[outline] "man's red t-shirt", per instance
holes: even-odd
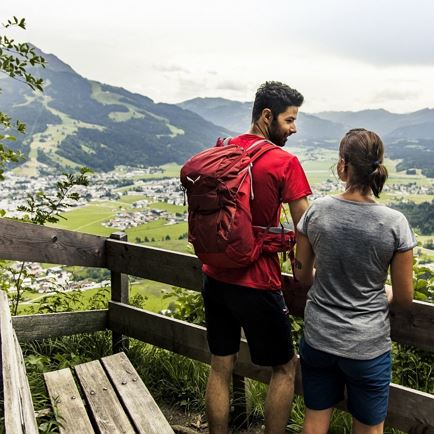
[[[252,169],[254,198],[251,202],[251,208],[253,225],[264,226],[279,226],[281,202],[288,203],[306,196],[312,193],[304,171],[297,157],[281,149],[277,148],[267,152],[255,162]],[[280,268],[278,254],[270,255],[261,255],[257,261],[245,268],[230,269],[213,267],[208,265],[203,265],[202,269],[205,274],[219,281],[258,289],[271,290],[277,290],[281,289]],[[244,134],[231,139],[231,144],[236,144],[245,148],[262,138],[251,134]]]

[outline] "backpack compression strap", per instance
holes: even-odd
[[[262,156],[262,155],[271,150],[277,148],[277,146],[271,142],[265,139],[260,139],[249,146],[246,150],[250,157],[250,163],[247,169],[250,174],[251,182],[250,186],[251,194],[251,199],[254,200],[253,181],[253,176],[252,171],[253,163]],[[254,149],[261,145],[263,144],[258,150]],[[252,152],[256,150],[255,154]]]

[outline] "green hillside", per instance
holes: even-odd
[[[41,75],[45,82],[44,93],[34,94],[19,81],[0,79],[0,87],[3,91],[0,95],[0,105],[8,108],[8,112],[13,118],[23,120],[27,125],[27,134],[19,136],[12,147],[22,151],[26,159],[17,172],[31,175],[78,166],[87,166],[98,171],[112,170],[117,165],[136,166],[149,166],[166,164],[170,162],[181,163],[193,154],[214,144],[217,137],[230,135],[228,131],[205,120],[196,114],[175,105],[154,103],[150,98],[119,88],[88,80],[78,74],[70,67],[53,55],[42,54],[47,60],[47,69],[34,71],[35,75]]]

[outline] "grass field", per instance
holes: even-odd
[[[305,171],[309,181],[313,185],[318,184],[328,179],[335,180],[335,167],[338,157],[337,151],[322,149],[316,149],[300,147],[293,147],[289,146],[287,149],[298,157]],[[396,160],[392,160],[385,158],[385,164],[389,172],[389,177],[386,184],[407,184],[413,182],[419,185],[431,185],[433,180],[421,174],[419,169],[415,175],[408,175],[403,171],[397,173],[396,166],[400,162]]]
[[[138,194],[139,195],[124,195],[118,200],[93,203],[66,213],[67,221],[62,220],[54,226],[61,228],[103,236],[108,236],[112,233],[118,231],[114,228],[107,228],[101,224],[111,219],[120,211],[124,210],[131,211],[133,202],[144,199],[151,200],[147,196]],[[154,240],[154,245],[165,248],[186,251],[186,241],[177,239],[188,231],[186,222],[168,226],[163,218],[156,221],[126,230],[130,241],[135,242],[136,238]],[[333,169],[336,161],[336,152],[331,150],[296,147],[291,147],[290,151],[298,156],[305,170],[310,183],[314,186],[329,179],[336,180]],[[389,177],[388,184],[405,184],[412,182],[422,185],[430,184],[434,181],[421,175],[420,171],[415,175],[407,175],[403,172],[395,172],[398,161],[386,160],[386,165],[389,171]],[[383,204],[404,199],[419,203],[432,200],[434,195],[423,195],[407,194],[399,192],[384,192],[380,200]],[[163,173],[141,175],[139,179],[170,177],[175,177],[179,175],[180,166],[174,163],[163,165]],[[173,213],[185,213],[186,207],[173,205],[162,202],[150,203],[150,208],[157,208]]]
[[[132,283],[130,286],[130,300],[140,294],[144,299],[143,307],[147,310],[158,312],[167,308],[172,301],[172,298],[163,298],[164,294],[171,290],[171,286],[166,284],[161,283],[148,280],[140,280],[142,281]],[[22,304],[19,308],[19,314],[24,314],[29,313],[32,305],[34,306],[38,303],[50,301],[48,300],[55,295],[46,295],[35,293],[26,293],[25,296],[26,300],[32,301],[32,304]],[[70,306],[75,310],[82,310],[87,308],[91,302],[92,298],[98,293],[99,289],[96,288],[85,291],[75,292],[79,297],[80,303],[74,303]],[[104,291],[104,298],[107,302],[110,297],[110,291]],[[65,296],[72,296],[74,292],[68,292]]]

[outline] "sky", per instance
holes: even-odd
[[[47,0],[3,0],[0,4],[0,20],[3,24],[11,16],[26,17],[27,31],[2,31],[18,41],[30,41],[44,52],[54,54],[84,77],[130,90],[148,96],[156,102],[176,103],[196,97],[219,97],[242,101],[251,101],[258,86],[267,79],[281,81],[300,91],[306,99],[302,109],[309,113],[330,110],[358,110],[382,108],[397,113],[408,112],[434,106],[434,1],[430,0],[278,0],[159,0],[86,0],[63,1]]]

